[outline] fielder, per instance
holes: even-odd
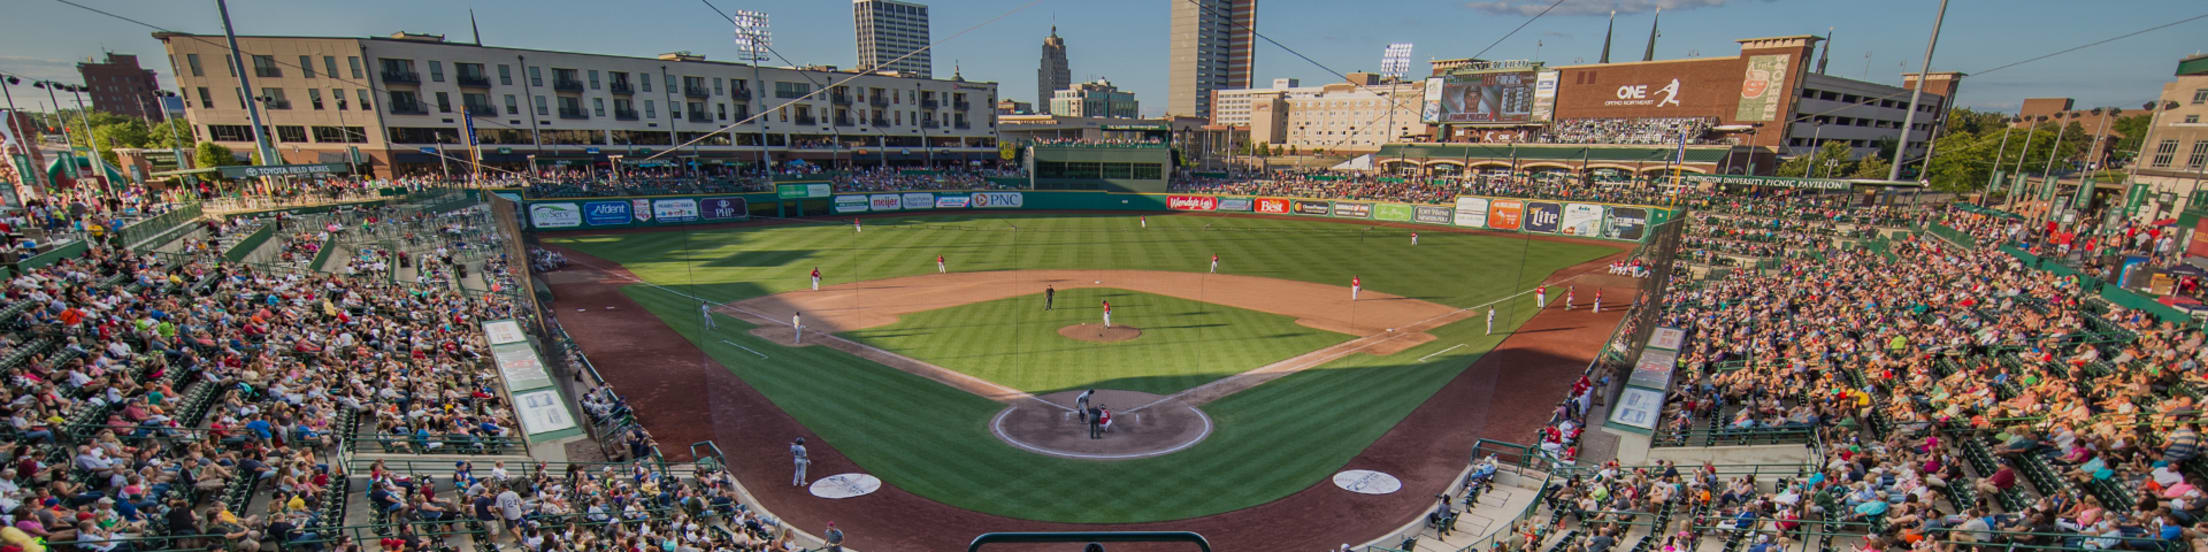
[[[1112,312],[1112,308],[1107,299],[1102,302],[1102,316],[1104,327],[1109,329],[1112,325],[1111,316]]]
[[[1492,335],[1493,326],[1496,314],[1494,307],[1490,306],[1486,314],[1486,335]]]
[[[1598,314],[1601,312],[1602,302],[1602,294],[1600,290],[1596,290],[1593,300],[1592,312]]]
[[[1546,302],[1546,285],[1545,283],[1538,286],[1535,291],[1537,302],[1537,309],[1544,309]]]
[[[710,312],[711,304],[701,302],[700,309],[703,327],[707,329],[715,329],[717,326]]]
[[[1361,278],[1353,275],[1352,282],[1352,301],[1356,301],[1361,290]]]
[[[1147,227],[1147,217],[1142,215],[1139,219],[1141,228],[1146,229]]]
[[[1219,256],[1215,254],[1210,257],[1210,273],[1216,273],[1219,266]]]
[[[1410,235],[1410,241],[1411,245],[1416,246],[1418,245],[1418,233],[1412,232]]]
[[[853,222],[855,233],[863,233],[863,226],[860,219],[854,218],[852,222]]]
[[[791,325],[793,329],[793,343],[801,343],[802,337],[802,329],[801,312],[793,312],[791,320]]]
[[[793,482],[793,487],[801,487],[805,485],[806,471],[809,464],[809,457],[804,446],[805,439],[801,437],[795,439],[790,447],[790,452],[793,458],[794,467]]]
[[[1576,291],[1576,285],[1572,286],[1568,286],[1566,298],[1566,310],[1571,310],[1575,307]]]
[[[947,267],[945,259],[940,253],[936,258],[936,263],[938,267],[939,273],[947,273]]]
[[[810,274],[812,290],[817,291],[820,289],[821,278],[821,274],[818,268],[816,267],[812,269]]]

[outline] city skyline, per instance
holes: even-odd
[[[2177,59],[2208,47],[2199,37],[2208,21],[2196,20],[1980,76],[1977,72],[2200,14],[2184,1],[2147,1],[2130,10],[2085,11],[2029,9],[2053,1],[1998,4],[1960,1],[1952,7],[1933,70],[1974,73],[1960,106],[2011,111],[2031,97],[2073,97],[2080,106],[2134,106],[2153,96]],[[1004,98],[1040,98],[1027,76],[1036,70],[1032,47],[1054,22],[1067,41],[1090,45],[1069,53],[1074,83],[1105,77],[1142,97],[1168,98],[1166,31],[1170,1],[1112,8],[1064,1],[978,0],[933,8],[935,59],[960,66],[966,79],[1001,83]],[[1899,85],[1901,72],[1916,72],[1933,6],[1896,0],[1839,7],[1796,3],[1655,0],[1626,3],[1618,18],[1623,49],[1639,46],[1655,6],[1666,7],[1657,60],[1730,55],[1736,38],[1836,32],[1832,75]],[[1326,3],[1307,0],[1268,0],[1260,6],[1259,31],[1293,52],[1259,38],[1251,80],[1260,83],[1285,76],[1316,84],[1340,80],[1335,74],[1377,69],[1372,53],[1391,41],[1419,43],[1411,74],[1424,75],[1428,59],[1472,56],[1526,20],[1526,2],[1515,0],[1439,6],[1360,5],[1358,17],[1332,17]],[[536,32],[570,11],[557,8],[574,2],[552,1],[524,13],[490,2],[472,4],[489,45],[642,56],[687,49],[721,61],[738,58],[725,22],[703,5],[673,2],[650,13],[681,13],[684,17],[596,17],[590,34]],[[11,10],[24,16],[0,21],[0,32],[19,38],[0,62],[0,72],[29,78],[12,90],[23,93],[31,80],[77,81],[74,64],[107,51],[137,55],[173,90],[175,77],[148,28],[61,3],[32,1]],[[394,31],[441,33],[456,41],[469,41],[468,3],[395,1],[392,9],[365,12],[340,5],[297,5],[261,0],[233,0],[232,13],[241,35],[385,36]],[[778,25],[775,65],[848,65],[857,55],[849,16],[840,5],[778,0],[715,3],[722,10],[767,10]],[[1570,1],[1493,47],[1486,59],[1538,59],[1557,66],[1595,60],[1610,2]],[[182,32],[220,32],[211,2],[148,4],[87,0],[83,4]],[[1165,112],[1162,100],[1145,107],[1145,116]],[[43,95],[24,92],[35,110]]]

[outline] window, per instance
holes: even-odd
[[[2156,151],[2151,162],[2152,166],[2158,168],[2165,168],[2169,167],[2173,160],[2178,144],[2178,140],[2174,139],[2165,139],[2157,145]]]
[[[511,94],[506,94],[504,97],[505,111],[508,116],[519,114],[518,104],[516,96]]]
[[[324,74],[334,79],[338,74],[337,64],[334,56],[323,56],[324,66]]]
[[[718,120],[727,120],[727,111],[725,103],[715,103]]]
[[[2206,103],[2208,103],[2208,89],[2196,89],[2192,99],[2191,103],[2196,105]]]
[[[275,109],[289,109],[289,102],[283,89],[279,88],[265,88],[261,90],[263,97],[270,99],[268,107]]]
[[[641,90],[644,92],[652,92],[652,79],[648,78],[648,74],[643,73],[639,73],[638,81],[641,83]]]
[[[363,110],[368,110],[372,109],[372,105],[370,101],[370,93],[368,89],[356,89],[357,96],[359,103],[359,108]]]
[[[335,103],[338,110],[346,110],[348,102],[343,89],[333,88],[331,91],[331,96]]]
[[[360,79],[364,78],[362,67],[361,58],[354,56],[348,56],[348,61],[351,77],[354,79]]]
[[[549,115],[549,106],[544,95],[537,95],[533,97],[534,109],[537,115],[542,116]]]
[[[786,99],[803,97],[810,92],[810,87],[809,83],[786,82],[774,82],[776,97]]]
[[[2186,164],[2186,169],[2198,171],[2208,165],[2208,140],[2196,140],[2193,144],[2191,151]]]
[[[644,118],[656,118],[655,103],[653,100],[647,99],[643,101]],[[648,83],[650,79],[646,79],[644,82]]]
[[[512,86],[512,80],[511,67],[501,63],[498,68],[500,83],[503,86]]]
[[[2189,124],[2199,123],[2200,117],[2199,115],[2186,115],[2183,122]]]
[[[665,76],[665,82],[670,94],[676,92],[676,77],[670,74]]]
[[[208,87],[196,87],[200,100],[203,109],[213,109],[213,104],[210,91]]]
[[[221,142],[255,142],[252,127],[248,125],[208,125],[208,131],[211,140]]]
[[[598,70],[588,70],[587,75],[588,85],[591,90],[596,90],[600,89],[600,74]]]
[[[364,127],[315,126],[310,128],[315,142],[325,143],[365,143]]]
[[[308,91],[311,107],[315,110],[324,110],[323,97],[320,89],[309,88]]]
[[[605,116],[605,106],[603,98],[592,98],[594,116],[601,117]],[[596,76],[595,71],[591,75]]]
[[[307,135],[305,127],[294,125],[281,125],[275,127],[278,142],[285,142],[302,143],[307,141]]]
[[[186,53],[186,60],[190,70],[191,75],[195,77],[200,77],[204,76],[202,63],[198,54],[194,53]]]
[[[311,56],[305,55],[299,56],[299,65],[302,78],[315,78],[315,73],[313,67]]]
[[[428,60],[427,64],[432,82],[444,82],[444,76],[443,65],[440,61],[434,60]]]
[[[252,61],[256,77],[272,78],[281,76],[281,72],[272,56],[268,55],[252,55]]]
[[[452,112],[451,104],[448,93],[443,91],[435,92],[436,101],[439,112],[446,113]]]
[[[724,79],[718,78],[713,78],[714,90],[714,95],[718,96],[724,94]]]
[[[540,87],[544,86],[542,76],[541,67],[537,66],[529,66],[525,69],[527,70],[531,86],[536,87]]]

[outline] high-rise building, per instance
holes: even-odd
[[[1257,0],[1186,0],[1173,3],[1171,9],[1171,33],[1169,47],[1169,75],[1168,114],[1209,118],[1212,90],[1250,88]]]
[[[104,63],[87,60],[76,64],[84,84],[89,87],[94,110],[132,117],[149,119],[157,122],[166,120],[166,111],[161,107],[160,100],[152,94],[160,88],[154,71],[141,68],[135,55],[107,53]]]
[[[2178,63],[2173,80],[2164,84],[2151,110],[2144,113],[2150,117],[2150,124],[2142,143],[2142,150],[2135,162],[2133,182],[2147,189],[2136,193],[2153,192],[2138,200],[2152,205],[2140,212],[2143,219],[2174,217],[2203,189],[2202,183],[2208,176],[2208,125],[2201,124],[2208,115],[2208,54],[2186,56]]]
[[[1050,108],[1055,92],[1066,88],[1071,85],[1069,65],[1064,40],[1057,35],[1054,25],[1050,35],[1044,40],[1041,51],[1041,58],[1038,70],[1037,93],[1038,99],[1035,105],[1041,107],[1045,114],[1051,113]]]
[[[932,78],[931,52],[924,50],[931,42],[928,6],[917,3],[894,0],[852,0],[857,44],[858,66],[861,71],[895,71],[905,76]],[[913,55],[899,60],[909,52]]]
[[[1139,117],[1139,105],[1132,92],[1119,90],[1106,80],[1100,79],[1094,82],[1074,84],[1068,88],[1056,91],[1051,101],[1051,114],[1060,116],[1077,117],[1134,118]]]

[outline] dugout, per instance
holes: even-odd
[[[1038,190],[1098,190],[1114,192],[1164,193],[1172,170],[1173,150],[1163,143],[1135,142],[1111,144],[1039,144],[1031,146],[1027,159],[1032,188]]]

